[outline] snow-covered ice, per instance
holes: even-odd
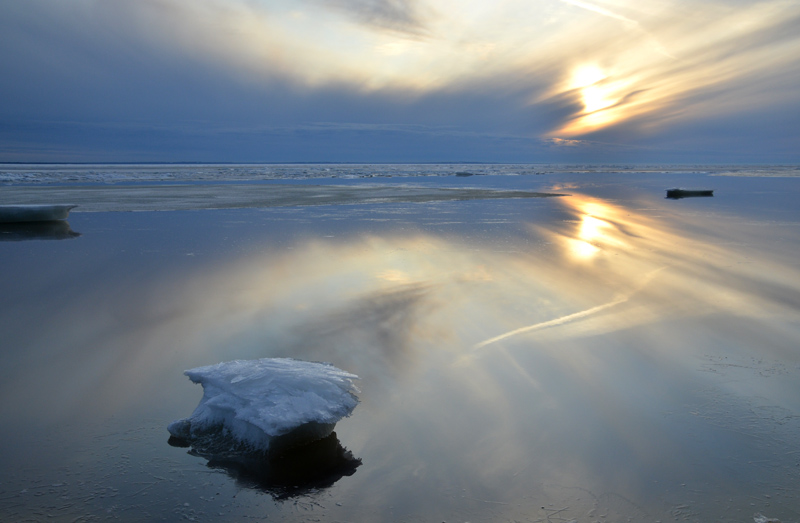
[[[265,358],[256,360],[236,360],[184,371],[190,380],[203,386],[204,395],[194,412],[187,418],[174,421],[167,427],[172,436],[189,442],[210,436],[234,439],[255,450],[272,452],[329,436],[338,420],[350,415],[359,402],[355,394],[359,392],[352,381],[359,378],[328,363],[309,362],[286,358]]]
[[[73,204],[18,204],[16,205],[0,205],[0,223],[42,222],[64,220],[68,217],[69,211],[77,206]]]
[[[754,522],[757,523],[781,523],[779,519],[775,518],[769,518],[759,513],[754,514]]]
[[[703,173],[716,176],[757,177],[798,177],[800,173],[796,165],[698,165],[642,164],[595,165],[581,164],[282,164],[24,164],[0,164],[0,184],[52,184],[95,183],[106,184],[129,183],[195,183],[213,181],[242,182],[273,180],[322,179],[351,179],[463,176],[467,174],[512,176],[566,173],[676,173],[681,172]]]

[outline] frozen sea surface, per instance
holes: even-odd
[[[439,177],[468,177],[486,175],[507,176],[530,175],[548,175],[570,173],[624,173],[628,174],[647,173],[693,173],[715,175],[767,177],[793,177],[800,176],[797,166],[771,165],[693,165],[641,164],[619,165],[587,164],[283,164],[106,164],[0,164],[0,184],[50,184],[73,183],[214,182],[236,183],[245,181],[347,179]]]
[[[225,185],[274,188],[311,187],[304,197],[273,206],[154,212],[110,212],[119,193],[107,191],[106,211],[71,213],[65,230],[0,229],[0,278],[0,521],[226,521],[264,519],[274,521],[676,521],[752,522],[756,514],[786,522],[800,522],[800,271],[797,266],[800,232],[798,177],[714,176],[723,172],[592,170],[544,174],[416,176],[181,183],[202,188]],[[265,358],[325,361],[359,376],[360,405],[313,449],[275,461],[260,461],[223,449],[169,446],[166,425],[197,407],[199,391],[181,374],[186,368]],[[299,201],[334,186],[360,188],[367,184],[382,189],[513,191],[566,194],[558,198],[378,199],[356,197],[308,206]],[[710,187],[714,197],[666,200],[665,189],[675,186]],[[164,186],[170,200],[181,197],[169,187],[182,184],[136,181],[103,188]],[[85,182],[6,188],[83,190]],[[451,166],[459,172],[492,166]]]
[[[0,204],[51,203],[68,202],[77,207],[74,212],[170,211],[236,208],[266,208],[270,207],[402,203],[419,203],[435,201],[451,201],[551,197],[564,195],[559,193],[474,187],[449,187],[372,184],[327,185],[253,184],[210,184],[195,183],[179,185],[104,185],[10,186],[0,192]]]

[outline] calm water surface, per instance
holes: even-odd
[[[150,520],[421,521],[752,521],[755,512],[786,521],[800,521],[800,273],[796,261],[800,240],[799,179],[700,178],[687,175],[578,175],[469,178],[471,186],[554,190],[571,194],[563,198],[435,203],[136,213],[72,213],[71,231],[6,234],[0,245],[0,417],[0,519],[40,521]],[[332,363],[360,376],[361,405],[337,426],[332,453],[347,449],[361,465],[324,472],[323,479],[277,488],[242,467],[212,462],[167,444],[166,424],[191,413],[202,393],[181,371],[226,360],[284,356]],[[716,189],[715,197],[665,201],[663,189],[675,185],[707,185]]]

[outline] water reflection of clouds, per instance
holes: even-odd
[[[548,202],[562,207],[567,219],[530,225],[513,252],[496,250],[491,238],[471,241],[416,232],[308,242],[278,253],[251,256],[189,278],[146,289],[115,317],[104,303],[77,304],[70,317],[69,342],[88,363],[71,372],[63,366],[46,375],[68,396],[75,390],[93,391],[80,396],[81,410],[118,412],[131,403],[162,401],[171,382],[177,383],[164,409],[185,398],[181,369],[225,360],[283,356],[330,362],[362,377],[362,407],[336,427],[343,442],[365,461],[358,474],[335,485],[340,495],[372,500],[370,506],[467,506],[478,512],[486,505],[446,494],[467,489],[471,498],[516,502],[495,508],[494,516],[523,517],[538,499],[566,500],[568,490],[551,488],[556,484],[623,494],[641,504],[664,505],[659,485],[689,477],[737,493],[750,487],[746,462],[757,458],[772,466],[773,451],[747,442],[748,427],[721,428],[711,417],[723,409],[728,424],[748,408],[754,391],[777,411],[798,411],[796,314],[800,304],[800,273],[782,255],[772,253],[770,239],[744,234],[736,222],[713,216],[683,218],[664,209],[644,211],[579,195]],[[787,376],[712,381],[723,374],[705,372],[708,362],[737,364],[748,358],[784,359]],[[706,418],[689,413],[685,406],[699,404],[700,395],[715,405]],[[717,441],[743,458],[727,462],[703,441]],[[604,508],[599,494],[591,501],[569,500],[574,509]],[[593,246],[592,256],[576,255],[575,241]]]
[[[305,244],[280,255],[248,259],[179,288],[175,286],[153,300],[150,318],[159,324],[147,332],[164,340],[158,345],[177,342],[182,358],[192,355],[193,364],[213,363],[224,352],[225,359],[287,355],[311,359],[342,360],[339,364],[359,374],[397,376],[430,358],[430,351],[469,355],[473,346],[518,330],[514,343],[546,339],[550,342],[614,333],[628,329],[717,314],[762,318],[775,314],[790,315],[799,301],[796,270],[753,252],[741,253],[720,243],[736,234],[720,223],[700,234],[672,228],[662,219],[589,198],[576,196],[560,201],[570,218],[560,222],[530,226],[531,241],[549,241],[550,248],[510,253],[425,234],[367,237],[351,242],[324,241]],[[652,348],[671,350],[672,341],[657,338],[650,340]],[[747,255],[749,264],[735,263]],[[673,341],[683,336],[674,332]]]

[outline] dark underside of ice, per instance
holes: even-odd
[[[354,474],[362,461],[341,445],[336,433],[331,433],[326,437],[302,446],[288,448],[280,453],[270,453],[250,450],[234,445],[225,449],[221,440],[205,439],[191,443],[189,454],[207,459],[208,468],[223,471],[236,481],[241,487],[266,492],[278,501],[302,495],[331,486],[342,478]],[[172,437],[169,442],[172,446],[190,446],[185,441]]]

